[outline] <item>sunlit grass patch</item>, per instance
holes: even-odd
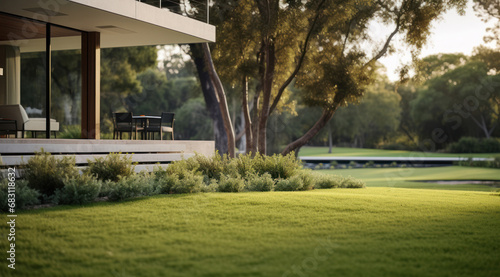
[[[308,276],[495,276],[499,274],[498,252],[500,247],[500,199],[490,193],[480,192],[423,190],[388,188],[369,188],[357,190],[328,189],[302,192],[251,192],[236,194],[211,193],[183,195],[163,195],[116,203],[100,203],[77,207],[64,206],[19,213],[16,240],[16,271],[0,266],[0,276],[283,276],[287,271],[300,270]],[[6,249],[6,239],[1,239],[0,248]],[[5,234],[7,226],[2,224],[0,233]]]

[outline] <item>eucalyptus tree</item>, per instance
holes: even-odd
[[[496,21],[494,27],[487,29],[490,31],[490,35],[486,36],[485,39],[487,41],[496,41],[498,46],[500,46],[500,40],[498,39],[500,35],[500,0],[474,0],[475,5],[474,7],[480,16],[484,21],[489,21],[491,20]]]
[[[321,107],[323,112],[314,125],[298,139],[292,142],[283,150],[283,154],[289,153],[305,144],[321,130],[333,116],[338,107],[357,102],[373,79],[375,62],[392,50],[393,39],[398,34],[405,43],[404,47],[415,56],[425,43],[430,31],[431,22],[435,20],[448,9],[455,8],[463,11],[466,0],[423,1],[415,0],[388,1],[372,0],[340,0],[336,1],[316,0],[241,0],[232,2],[232,9],[218,24],[218,41],[213,55],[219,72],[234,83],[240,83],[242,88],[242,100],[247,126],[247,137],[253,138],[253,151],[266,152],[266,127],[270,114],[288,108],[293,110],[293,102],[289,101],[289,92],[287,88],[294,79],[303,92],[301,96],[308,105]],[[247,82],[250,77],[258,83],[253,97],[254,107],[254,117],[249,116]],[[373,24],[386,26],[389,31],[376,33],[370,32]],[[228,5],[217,0],[215,5]]]

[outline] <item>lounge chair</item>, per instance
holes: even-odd
[[[24,108],[19,104],[14,104],[12,105],[0,105],[0,118],[11,120],[15,120],[17,124],[17,133],[16,137],[20,137],[24,138],[25,131],[31,131],[33,136],[35,138],[37,132],[46,132],[46,118],[29,118]],[[54,119],[50,119],[50,132],[54,132],[53,133],[56,138],[56,134],[59,130],[59,123]]]

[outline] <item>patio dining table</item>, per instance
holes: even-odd
[[[160,120],[161,118],[161,116],[146,115],[140,115],[136,116],[132,116],[136,124],[139,123],[140,123],[140,127],[144,128],[142,129],[145,130],[149,125],[149,120],[154,119]],[[141,139],[147,139],[147,136],[145,136],[145,131],[144,131],[142,132],[141,133]]]

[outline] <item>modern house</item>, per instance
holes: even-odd
[[[118,141],[100,140],[100,77],[101,67],[100,52],[102,48],[127,47],[137,46],[211,42],[215,42],[215,27],[208,23],[208,1],[203,0],[179,1],[147,0],[11,0],[2,0],[0,4],[0,110],[2,105],[23,105],[22,91],[31,90],[37,92],[36,96],[26,100],[37,102],[42,107],[41,111],[35,109],[45,127],[46,139],[0,138],[0,154],[4,164],[13,163],[16,158],[43,147],[50,152],[74,154],[86,154],[110,152],[139,153],[159,153],[163,155],[172,154],[172,158],[164,157],[163,161],[177,159],[183,154],[191,154],[195,152],[210,154],[214,149],[213,141]],[[52,64],[53,55],[62,50],[76,50],[81,68],[76,74],[81,86],[80,116],[82,138],[73,140],[51,138],[50,131],[56,126],[50,108],[57,100],[53,94],[52,75],[62,71]],[[22,58],[28,59],[33,52],[45,69],[30,73],[35,79],[23,80],[24,76],[33,69]],[[159,160],[143,156],[145,160]],[[198,18],[191,18],[195,14]],[[8,118],[4,123],[8,124]]]

